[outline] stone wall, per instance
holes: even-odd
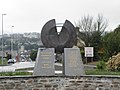
[[[0,77],[0,90],[120,90],[120,76],[78,76],[80,77],[76,76],[77,77],[69,76],[46,76],[42,77],[38,76],[18,76],[10,77],[6,76],[8,77]]]

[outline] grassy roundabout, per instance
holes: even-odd
[[[116,71],[116,72],[104,70],[100,70],[94,69],[96,70],[86,70],[85,73],[87,75],[120,75],[120,72]],[[23,76],[26,75],[24,76],[28,75],[32,75],[32,72],[22,72],[16,71],[18,72],[0,72],[0,76]]]
[[[0,76],[21,76],[28,75],[32,75],[32,73],[30,72],[0,72]]]
[[[100,70],[94,69],[96,70],[87,70],[85,71],[86,75],[120,75],[120,72],[118,71],[112,71],[104,70]]]

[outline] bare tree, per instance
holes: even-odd
[[[101,34],[104,32],[108,25],[108,21],[105,19],[104,19],[103,15],[99,14],[98,13],[98,17],[96,23],[95,21],[96,25],[96,28],[97,26],[96,31],[101,32]]]
[[[94,20],[92,16],[88,15],[81,18],[81,21],[80,19],[76,25],[76,27],[79,27],[80,32],[84,34],[84,36],[83,34],[80,38],[85,41],[86,46],[90,46],[91,44],[91,37],[93,41],[92,35],[93,37],[93,34],[97,34],[95,33],[96,31],[98,35],[99,34],[100,37],[101,35],[105,30],[107,28],[108,24],[107,19],[106,21],[103,17],[103,15],[99,14],[98,13],[97,20]]]
[[[93,31],[92,30],[93,22],[93,17],[92,17],[88,15],[83,17],[82,17],[80,21],[78,22],[77,27],[79,27],[80,31],[89,32]]]

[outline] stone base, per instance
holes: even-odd
[[[55,60],[54,52],[54,48],[46,48],[48,49],[44,48],[39,48],[38,51],[35,65],[33,73],[33,75],[42,76],[54,76],[55,74],[54,62]]]
[[[84,69],[84,68],[81,56],[79,48],[65,48],[64,51],[64,74],[68,76],[77,76],[84,75],[85,74]]]

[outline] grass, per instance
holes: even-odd
[[[21,76],[28,75],[32,75],[32,73],[30,72],[0,72],[0,76]]]
[[[89,65],[97,65],[99,61],[95,61],[93,62],[86,63]]]
[[[114,71],[102,70],[94,69],[92,70],[87,70],[85,71],[86,75],[120,75],[120,71],[112,72]],[[32,75],[32,73],[31,72],[19,71],[22,70],[27,70],[25,69],[20,69],[16,70],[16,72],[0,72],[0,76],[19,76],[28,75]],[[5,59],[3,63],[4,64],[2,64],[2,60],[0,58],[0,65],[6,65],[7,65],[7,60]],[[90,65],[97,65],[98,62],[90,62],[92,63],[87,63]],[[26,69],[29,70],[34,69],[32,68],[28,68],[30,69]]]
[[[118,72],[109,71],[105,70],[100,70],[94,69],[96,70],[87,70],[85,71],[86,75],[120,75],[120,71]],[[0,72],[0,76],[19,76],[32,75],[32,72]]]
[[[35,68],[33,67],[29,68],[22,68],[14,70],[16,71],[20,71],[29,70],[33,70]]]
[[[86,75],[120,75],[120,71],[113,71],[107,70],[106,65],[104,61],[99,61],[95,62],[90,62],[89,65],[96,65],[98,67],[95,69],[91,70],[87,70],[85,71]]]
[[[86,75],[120,75],[120,71],[115,71],[117,72],[105,70],[100,70],[94,69],[96,70],[87,70],[85,71]]]

